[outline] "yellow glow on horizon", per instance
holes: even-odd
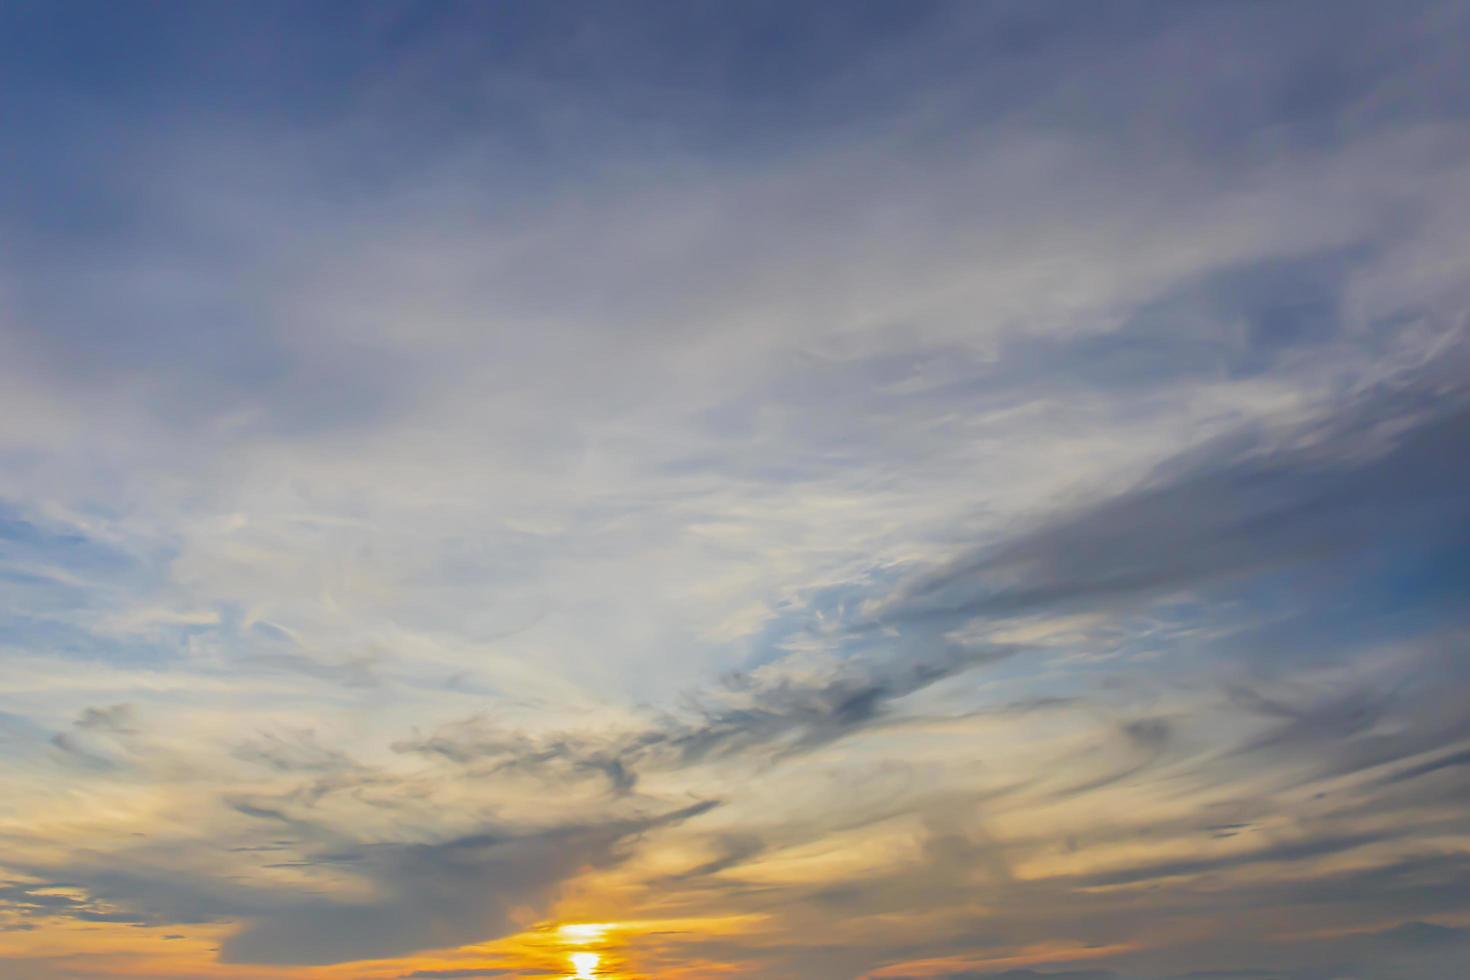
[[[601,959],[598,953],[583,952],[570,954],[569,958],[575,971],[572,980],[596,980],[596,971]]]

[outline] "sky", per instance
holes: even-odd
[[[1462,0],[1100,3],[699,0],[412,2],[0,0],[0,975],[19,980],[385,980],[437,978],[669,980],[1438,980],[1470,973],[1470,47],[1470,5]]]

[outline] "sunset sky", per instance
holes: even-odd
[[[1373,0],[1015,2],[899,0],[499,0],[387,3],[286,0],[0,0],[0,978],[7,980],[565,980],[1454,980],[1470,964],[1470,3]]]

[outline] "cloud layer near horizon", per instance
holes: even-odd
[[[1470,967],[1470,615],[1470,77],[1463,3],[1120,3],[1080,9],[1019,4],[290,4],[58,7],[0,3],[0,111],[27,134],[0,150],[11,178],[0,195],[0,969],[22,978],[566,976],[565,922],[610,923],[594,940],[606,977],[1438,980]]]

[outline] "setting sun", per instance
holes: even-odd
[[[599,954],[595,953],[584,952],[571,954],[569,958],[574,969],[573,980],[580,980],[584,978],[591,980],[597,976],[596,972],[601,958]]]

